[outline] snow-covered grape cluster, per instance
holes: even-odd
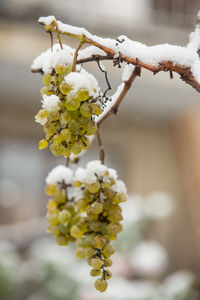
[[[42,79],[44,85],[41,90],[41,94],[43,98],[42,103],[42,109],[38,111],[35,120],[41,124],[46,135],[45,138],[40,141],[38,146],[40,150],[47,147],[50,143],[50,148],[53,154],[57,156],[63,155],[68,158],[72,153],[76,155],[89,147],[90,143],[88,136],[93,135],[97,129],[97,123],[93,120],[94,116],[101,114],[102,110],[98,97],[99,88],[96,80],[92,74],[90,74],[83,69],[78,72],[72,72],[72,65],[61,64],[57,64],[49,71],[43,74]]]
[[[102,292],[106,290],[107,286],[107,280],[111,278],[112,274],[108,269],[112,264],[110,257],[114,252],[111,241],[115,240],[117,235],[122,229],[121,220],[122,222],[122,216],[120,204],[126,201],[126,189],[125,185],[122,181],[117,179],[117,174],[115,170],[108,168],[99,161],[92,161],[87,164],[86,169],[78,168],[73,176],[72,170],[64,166],[59,166],[53,169],[46,179],[47,184],[46,189],[46,193],[52,197],[48,203],[48,220],[49,224],[48,231],[54,235],[59,245],[67,245],[71,241],[75,242],[76,249],[75,254],[78,258],[82,259],[87,258],[87,262],[92,268],[90,272],[91,276],[101,276],[95,282],[96,289]]]

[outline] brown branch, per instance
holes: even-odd
[[[144,63],[136,58],[137,59],[133,59],[129,57],[123,55],[119,53],[119,58],[122,61],[126,61],[124,62],[130,63],[136,66],[139,66],[148,70],[149,70],[155,74],[161,71],[172,71],[178,73],[183,81],[190,85],[199,92],[200,92],[200,85],[195,79],[190,69],[191,68],[186,67],[182,65],[174,64],[174,62],[170,61],[161,61],[158,65],[154,66]],[[108,55],[103,58],[102,56],[102,59],[114,59],[114,56],[117,54],[114,50],[107,47],[84,35],[75,34],[71,32],[65,32],[61,31],[62,34],[76,38],[83,42],[97,47],[102,50]],[[45,29],[49,31],[53,31],[58,33],[58,25],[56,21],[55,21],[50,25],[46,26],[44,23],[40,23],[44,26]],[[83,60],[79,60],[78,63],[96,60],[95,55],[92,56],[87,58]],[[55,25],[56,27],[53,26]]]
[[[141,75],[141,68],[137,66],[136,66],[134,70],[128,80],[124,82],[124,87],[119,95],[118,99],[117,100],[105,115],[98,121],[97,120],[98,126],[106,119],[106,118],[112,114],[116,114],[118,110],[119,106],[123,100],[124,98],[131,86],[136,77]]]
[[[103,164],[104,164],[105,156],[104,148],[101,140],[100,131],[98,124],[97,127],[97,131],[96,133],[97,139],[99,146],[99,152],[100,160],[102,163]]]

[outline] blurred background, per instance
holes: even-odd
[[[114,276],[105,295],[100,295],[92,289],[93,281],[89,277],[89,270],[85,262],[80,262],[75,259],[72,248],[67,249],[57,246],[46,232],[46,210],[47,198],[44,193],[45,177],[52,168],[60,163],[64,163],[63,159],[53,157],[48,149],[39,152],[37,144],[43,135],[41,126],[34,122],[34,117],[41,105],[40,99],[41,75],[30,73],[30,65],[35,57],[50,47],[49,37],[37,22],[39,16],[54,15],[64,23],[85,27],[94,34],[115,38],[121,34],[149,45],[164,43],[187,45],[189,34],[194,28],[196,15],[200,6],[200,0],[100,0],[76,0],[70,1],[42,0],[0,0],[0,7],[0,180],[0,299],[29,300],[60,300],[64,299],[89,300],[101,299],[146,300],[187,300],[200,299],[200,127],[200,98],[198,93],[180,80],[176,74],[171,81],[167,72],[155,75],[142,69],[142,77],[137,79],[120,107],[117,117],[112,116],[103,123],[101,133],[106,155],[106,165],[117,169],[120,178],[126,182],[130,196],[128,203],[124,205],[124,232],[119,235],[119,240],[116,244],[117,251],[113,269]],[[110,62],[104,62],[112,88],[110,95],[114,92],[121,79],[121,69],[114,68]],[[89,63],[84,67],[95,74],[102,88],[106,87],[104,77],[95,63]],[[90,149],[79,163],[84,166],[90,159],[98,159],[98,148],[95,141]],[[63,42],[73,47],[77,47],[77,41],[64,37]]]

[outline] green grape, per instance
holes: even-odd
[[[92,244],[94,248],[98,249],[102,249],[104,246],[106,242],[105,238],[101,235],[98,235],[94,237]]]
[[[107,282],[103,279],[97,279],[95,282],[95,288],[101,292],[102,292],[106,291],[107,287]]]
[[[107,228],[107,233],[110,235],[115,235],[119,232],[120,228],[119,228],[118,224],[112,223],[110,223],[108,224],[106,230]]]
[[[57,112],[49,112],[48,120],[49,119],[51,121],[55,121],[59,120],[59,116],[60,118],[59,113],[60,112],[55,111]]]
[[[84,232],[84,231],[81,230],[78,226],[74,225],[73,227],[72,225],[70,232],[73,237],[77,238],[81,238],[83,236]]]
[[[55,67],[56,74],[57,73],[61,75],[65,73],[66,73],[67,69],[65,65],[60,64],[59,66],[58,63]]]
[[[82,247],[78,247],[75,252],[76,257],[82,259],[87,257],[87,253],[86,249]]]
[[[63,145],[59,145],[51,144],[50,148],[52,152],[55,156],[58,156],[63,155],[65,149]]]
[[[69,236],[65,236],[61,235],[62,236],[58,236],[56,239],[57,244],[61,246],[67,246],[69,243]]]
[[[87,150],[89,148],[90,144],[90,143],[89,139],[85,136],[84,135],[81,139],[81,144],[83,148],[83,149]]]
[[[48,90],[50,89],[46,86],[42,87],[40,90],[40,94],[43,95],[50,95],[54,93]]]
[[[88,257],[93,257],[95,254],[95,250],[92,248],[87,248],[86,251]]]
[[[100,187],[100,183],[97,181],[93,182],[89,184],[86,184],[86,186],[87,190],[91,193],[97,193],[99,191]]]
[[[80,101],[76,96],[72,95],[68,95],[68,97],[66,99],[65,104],[66,108],[70,111],[76,111],[80,106]]]
[[[104,265],[107,267],[111,267],[112,265],[112,260],[108,258],[104,259]]]
[[[78,130],[80,125],[78,120],[73,119],[69,122],[68,126],[71,131],[73,131],[73,132]]]
[[[107,280],[111,278],[112,277],[112,273],[108,270],[104,270],[104,278]]]
[[[72,90],[72,86],[68,84],[64,81],[60,84],[60,87],[59,87],[62,94],[66,95]]]
[[[64,235],[69,234],[69,228],[70,230],[69,224],[67,225],[62,225],[60,222],[57,226],[59,229],[60,233]]]
[[[101,273],[101,271],[99,270],[93,269],[90,271],[90,275],[93,277],[99,276]]]
[[[88,262],[90,266],[91,266],[95,269],[101,269],[102,265],[103,265],[103,261],[98,257],[93,257],[95,258],[92,258],[88,260],[90,262]]]
[[[84,198],[80,198],[82,199],[79,199],[76,203],[78,210],[78,211],[83,212],[85,212],[88,205],[86,201],[85,202]]]
[[[81,102],[86,101],[89,97],[89,91],[86,89],[83,88],[79,89],[76,93],[78,98]]]
[[[91,207],[91,212],[94,214],[100,214],[103,210],[103,205],[101,203],[97,202],[95,202]]]
[[[70,225],[71,223],[71,227],[72,226],[76,224],[80,221],[81,217],[82,216],[78,213],[75,213],[71,220]]]
[[[54,200],[58,203],[65,203],[66,199],[66,197],[65,190],[58,190],[54,195]]]
[[[45,191],[47,195],[54,195],[57,191],[57,186],[54,184],[47,184],[45,188]]]
[[[101,232],[103,224],[101,223],[103,222],[97,221],[95,222],[90,222],[89,227],[93,232]]]
[[[59,212],[58,219],[61,224],[66,225],[69,223],[71,216],[70,212],[67,210],[63,210]]]
[[[37,115],[39,119],[47,118],[48,116],[48,111],[44,109],[42,109],[38,111]]]
[[[55,76],[52,76],[50,81],[52,85],[53,84],[54,86],[58,86],[58,78],[55,74]]]
[[[74,215],[75,214],[75,210],[74,203],[70,202],[67,202],[64,207],[66,209],[72,214],[70,215]]]
[[[49,121],[47,121],[43,128],[45,133],[51,136],[52,135],[57,131],[57,123],[52,123]]]
[[[58,227],[59,226],[55,226],[49,225],[48,228],[48,232],[52,233],[55,237],[58,237],[60,235],[60,231]]]
[[[42,81],[47,87],[49,83],[51,78],[51,74],[44,74],[42,77]]]
[[[70,112],[69,111],[65,111],[62,115],[63,117],[67,122],[68,124],[70,122],[72,118]]]
[[[71,154],[71,149],[69,147],[65,147],[63,151],[63,155],[66,157],[69,157]]]
[[[116,193],[116,194],[113,199],[113,203],[116,204],[118,204],[126,201],[127,199],[127,198],[126,194],[122,193]]]
[[[95,133],[97,129],[97,125],[96,122],[95,122],[91,120],[88,124],[87,131],[87,135],[91,135]]]
[[[52,139],[52,142],[55,143],[53,144],[57,146],[61,144],[62,140],[62,136],[61,138],[60,134],[55,134]]]
[[[100,105],[98,104],[92,104],[93,112],[93,114],[98,115],[100,115],[102,113],[102,109]]]
[[[117,223],[118,223],[123,220],[121,212],[118,210],[115,211],[111,211],[109,214],[108,219],[110,222]]]
[[[109,244],[106,244],[102,251],[102,252],[106,258],[108,258],[115,252],[113,247]]]
[[[82,150],[82,144],[79,142],[74,143],[72,146],[72,150],[71,148],[72,152],[76,155],[79,154]]]
[[[48,212],[49,214],[53,213],[57,213],[58,209],[57,211],[57,203],[52,199],[50,199],[47,205]]]
[[[59,221],[58,220],[58,214],[54,213],[52,214],[48,214],[47,219],[48,217],[48,223],[53,226],[56,226],[57,225]]]
[[[68,142],[70,141],[71,137],[71,133],[69,129],[65,128],[66,129],[62,129],[60,133],[60,136],[61,140]]]
[[[38,146],[39,150],[41,150],[47,147],[48,145],[48,141],[44,139],[43,139],[39,141]]]
[[[73,184],[75,188],[76,187],[81,187],[82,186],[82,182],[77,180],[73,182],[75,183]]]
[[[89,104],[85,102],[80,106],[80,112],[82,116],[86,118],[90,118],[92,115],[92,109],[93,111],[91,104]]]

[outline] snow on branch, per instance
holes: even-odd
[[[77,63],[81,63],[98,59],[100,60],[107,59],[123,61],[149,70],[155,74],[161,71],[166,71],[175,72],[179,74],[182,80],[190,85],[200,93],[200,59],[199,55],[200,43],[200,13],[199,11],[196,26],[194,32],[190,34],[190,41],[186,47],[167,44],[163,44],[152,46],[147,46],[139,42],[131,40],[125,36],[119,36],[117,39],[103,38],[93,35],[84,28],[81,28],[65,24],[57,20],[52,16],[39,18],[38,22],[43,25],[47,32],[57,32],[58,39],[60,43],[60,34],[62,34],[76,38],[78,38],[82,44],[86,43],[92,45],[84,49],[79,51]]]

